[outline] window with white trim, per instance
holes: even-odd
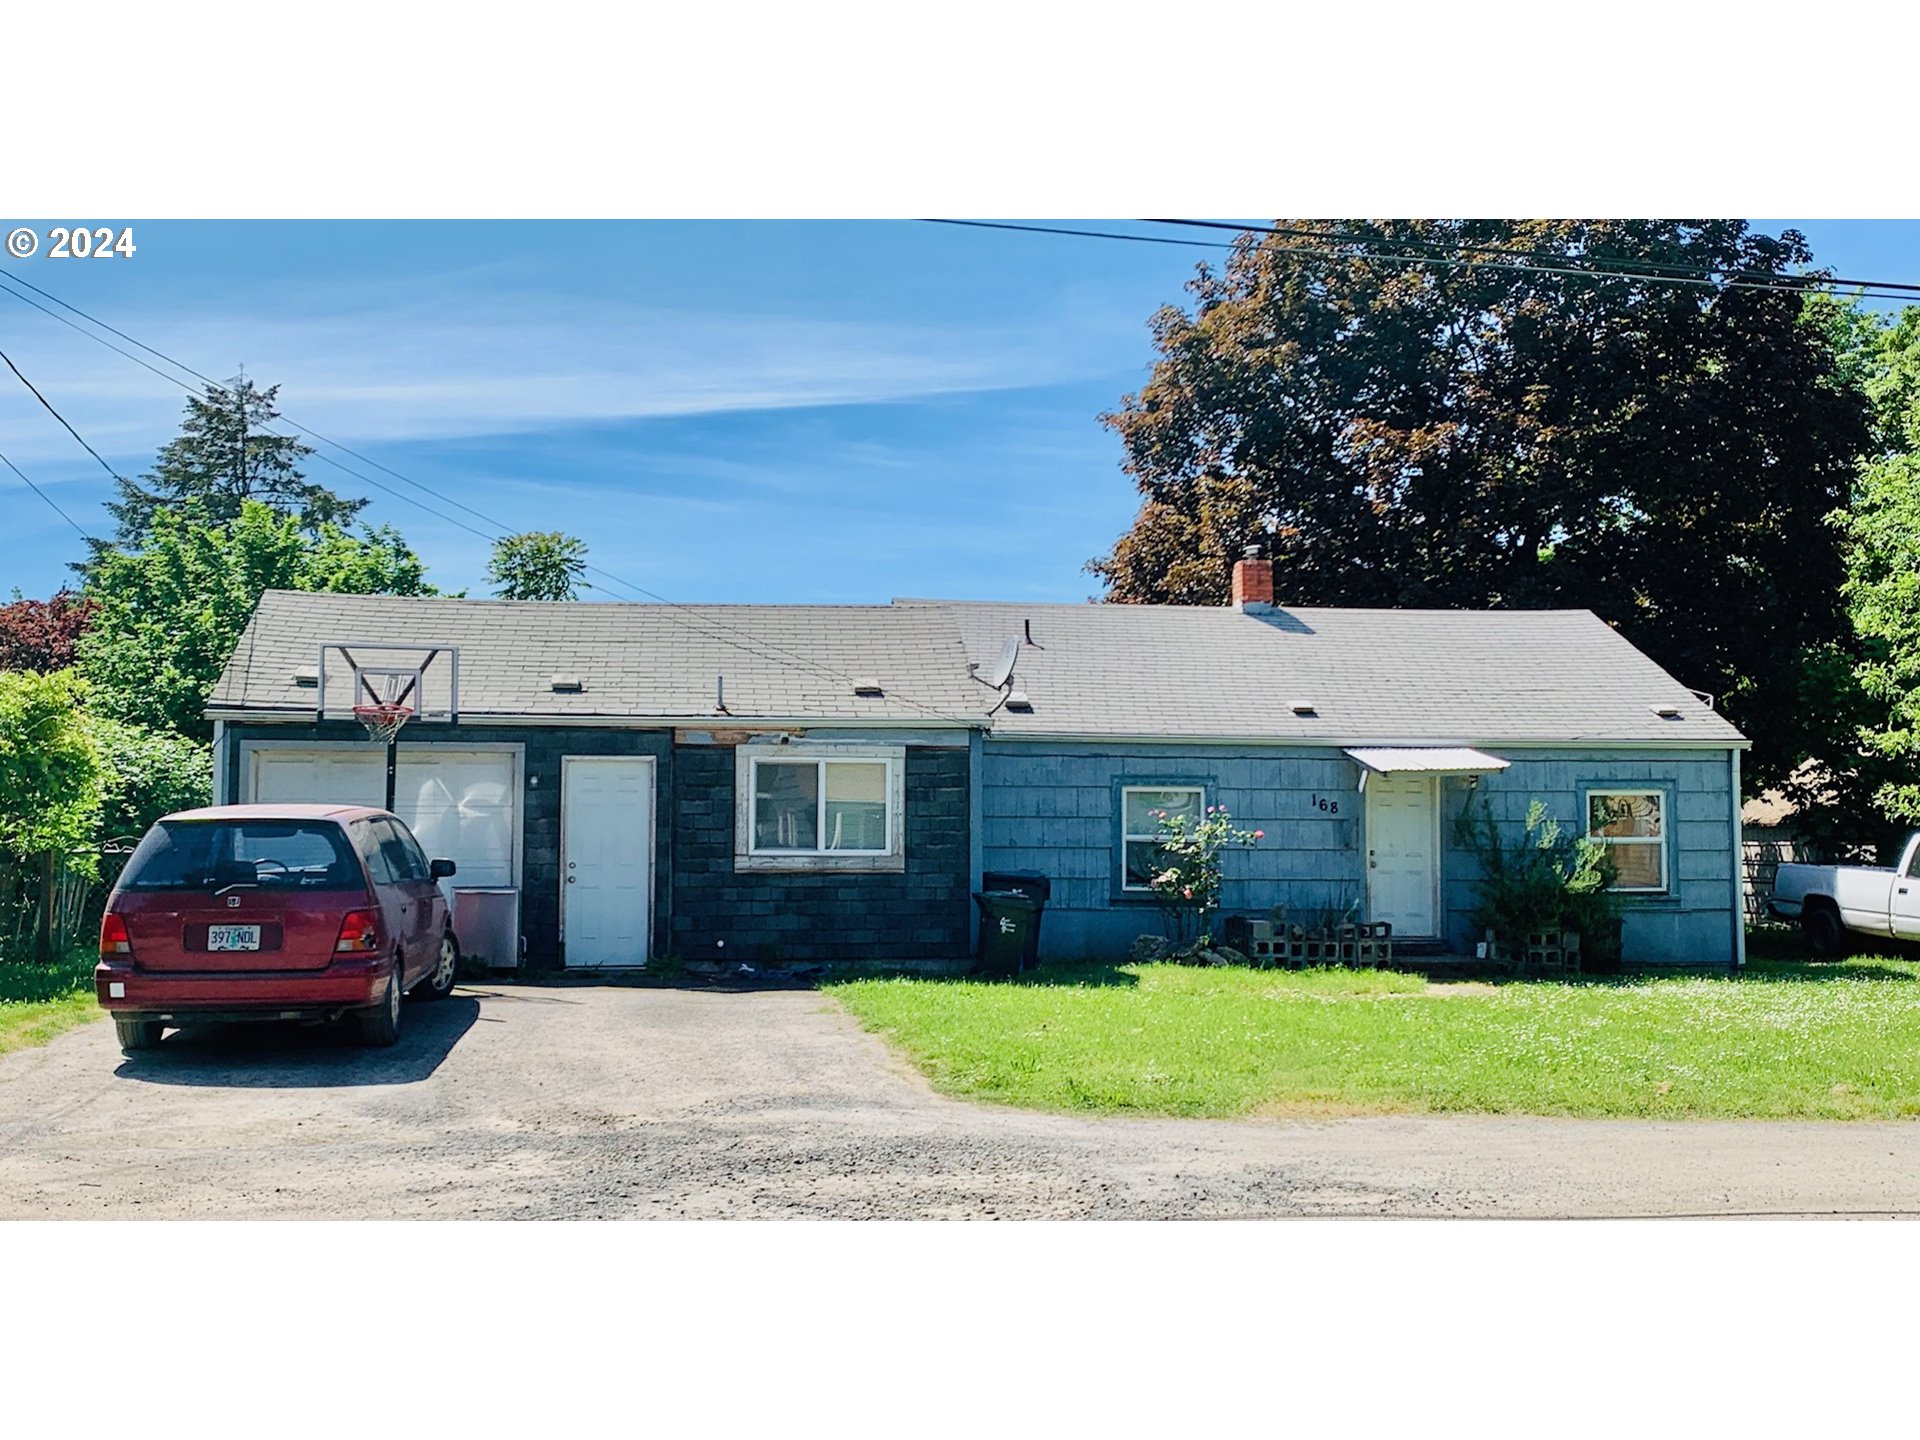
[[[893,747],[821,747],[740,747],[737,765],[736,863],[739,868],[900,868],[904,749]]]
[[[1628,789],[1591,789],[1587,791],[1588,839],[1606,847],[1617,873],[1612,889],[1624,893],[1661,894],[1669,889],[1669,865],[1665,796],[1662,790]]]
[[[1201,786],[1127,786],[1122,788],[1122,889],[1130,892],[1151,893],[1153,875],[1158,867],[1161,834],[1160,821],[1162,815],[1183,815],[1196,822],[1203,816],[1205,807],[1204,791]]]

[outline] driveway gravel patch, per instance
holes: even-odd
[[[1920,1125],[1892,1123],[1587,1121],[1523,1117],[1409,1116],[1346,1119],[1206,1121],[1078,1117],[983,1106],[943,1098],[822,994],[521,985],[463,988],[445,1003],[409,1006],[398,1047],[363,1051],[338,1027],[232,1026],[171,1033],[156,1051],[123,1057],[108,1025],[88,1025],[40,1049],[0,1057],[0,1217],[387,1218],[1214,1218],[1268,1216],[1557,1216],[1685,1214],[1893,1214],[1920,1210]]]

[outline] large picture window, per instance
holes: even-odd
[[[1196,821],[1202,817],[1205,808],[1204,791],[1200,786],[1126,786],[1122,790],[1123,889],[1130,892],[1150,892],[1159,850],[1160,814],[1182,815]]]
[[[1606,847],[1617,871],[1613,889],[1625,893],[1665,893],[1669,886],[1669,876],[1665,792],[1657,790],[1608,789],[1587,791],[1588,838]]]
[[[879,747],[818,748],[781,747],[777,753],[753,753],[754,747],[741,747],[738,780],[740,794],[737,819],[736,862],[742,868],[898,868],[900,856],[903,750]]]

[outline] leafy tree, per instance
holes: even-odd
[[[1875,450],[1863,466],[1853,503],[1832,518],[1848,542],[1845,593],[1859,646],[1851,678],[1857,687],[1853,708],[1861,749],[1857,766],[1837,766],[1833,786],[1866,785],[1883,815],[1894,822],[1920,826],[1920,679],[1920,307],[1910,307],[1894,322],[1867,319],[1863,347],[1867,356],[1864,386],[1874,402]]]
[[[208,746],[172,732],[150,730],[95,715],[88,720],[103,764],[103,800],[99,826],[100,841],[141,836],[161,815],[212,803],[211,751]]]
[[[589,588],[582,578],[586,569],[586,542],[561,532],[526,532],[502,538],[494,544],[486,578],[496,587],[495,594],[504,599],[555,601],[576,599],[579,588]]]
[[[11,900],[16,877],[23,871],[37,871],[43,883],[40,924],[34,956],[44,963],[51,955],[52,875],[60,859],[92,874],[93,846],[103,799],[102,765],[96,743],[80,710],[87,686],[73,670],[42,674],[34,671],[0,672],[0,870],[6,877],[4,900]]]
[[[1283,603],[1464,607],[1591,607],[1685,683],[1713,694],[1756,742],[1747,770],[1756,787],[1780,779],[1833,734],[1831,714],[1805,708],[1803,659],[1845,639],[1839,537],[1823,518],[1844,502],[1868,432],[1864,400],[1843,371],[1830,317],[1810,312],[1802,289],[1729,286],[1728,271],[1787,277],[1812,259],[1801,237],[1752,234],[1742,221],[1392,221],[1338,226],[1361,240],[1244,236],[1223,268],[1201,267],[1191,286],[1194,309],[1164,308],[1152,321],[1159,358],[1149,382],[1108,417],[1145,501],[1132,528],[1092,567],[1116,602],[1220,603],[1233,559],[1250,543],[1272,554]],[[1675,266],[1723,277],[1700,285],[1556,275],[1461,245],[1513,247],[1564,269]],[[1460,264],[1416,265],[1379,258],[1383,250],[1456,258]]]
[[[303,535],[300,520],[249,500],[228,523],[210,521],[196,500],[181,510],[156,510],[145,545],[137,550],[104,549],[93,563],[88,592],[98,606],[94,621],[79,645],[80,665],[95,687],[95,709],[110,718],[206,740],[211,730],[201,716],[208,697],[263,591],[270,588],[413,595],[434,593],[418,560],[389,526],[364,539],[324,523],[313,540]]]
[[[268,426],[279,417],[275,405],[279,386],[260,389],[244,376],[224,387],[208,385],[204,396],[190,396],[180,434],[160,451],[154,469],[136,482],[120,479],[119,499],[106,507],[120,524],[115,544],[126,550],[144,546],[159,511],[197,504],[203,521],[220,525],[234,520],[247,500],[263,503],[280,514],[295,517],[301,530],[317,537],[325,525],[347,526],[368,502],[364,499],[347,499],[305,478],[299,462],[313,451],[297,439],[269,432]]]
[[[69,668],[74,662],[74,646],[92,614],[92,603],[73,591],[62,590],[46,601],[18,598],[0,607],[0,671],[32,670],[44,673]]]

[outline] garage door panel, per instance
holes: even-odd
[[[394,812],[409,826],[429,855],[454,859],[459,870],[454,883],[463,886],[513,886],[517,804],[514,756],[496,752],[402,753],[397,758]],[[383,805],[385,784],[384,756],[372,746],[364,753],[277,747],[253,752],[253,799],[268,803],[321,803]]]

